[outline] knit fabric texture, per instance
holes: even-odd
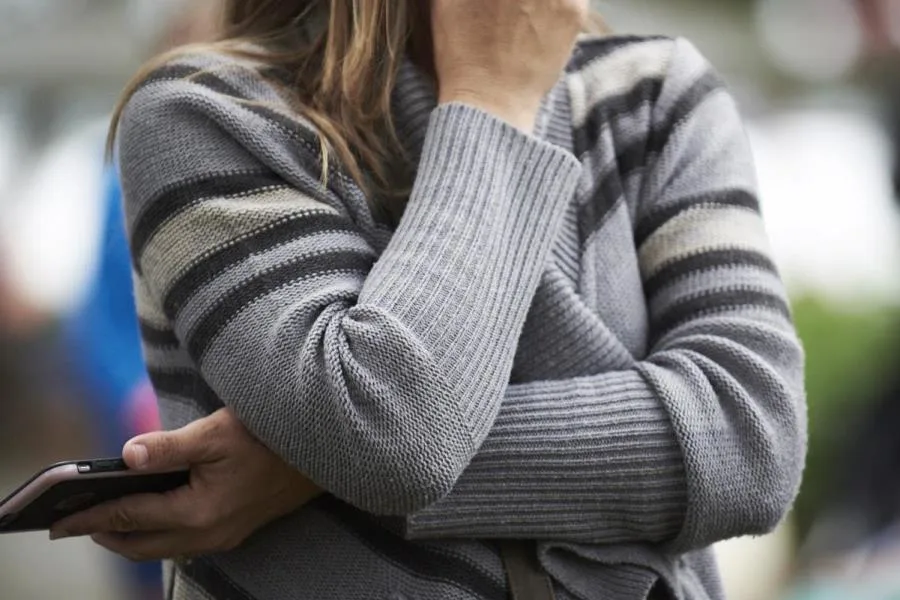
[[[404,214],[395,225],[380,219],[359,187],[333,163],[325,176],[315,128],[294,113],[252,64],[212,53],[182,57],[150,74],[129,102],[120,124],[119,156],[145,355],[166,428],[176,428],[227,405],[259,440],[331,493],[259,532],[235,552],[167,565],[171,596],[178,599],[297,600],[506,599],[505,575],[492,539],[532,539],[561,600],[638,600],[648,596],[700,600],[723,598],[710,545],[725,538],[768,531],[780,521],[798,491],[805,451],[803,356],[761,219],[750,152],[734,101],[712,68],[688,41],[667,38],[585,37],[541,109],[533,136],[463,103],[437,106],[433,83],[407,60],[394,95],[394,119],[416,177]]]

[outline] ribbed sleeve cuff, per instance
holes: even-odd
[[[554,539],[600,543],[669,539],[678,533],[683,523],[687,496],[682,455],[665,410],[638,373],[630,371],[593,378],[555,382],[543,382],[511,387],[493,429],[472,464],[448,497],[407,519],[407,535],[414,539],[458,537]]]
[[[528,275],[539,274],[544,265],[535,263],[535,259],[548,251],[566,208],[573,196],[582,166],[571,153],[536,138],[485,112],[462,104],[452,103],[439,106],[432,114],[412,196],[389,249],[391,258],[400,258],[428,276],[429,289],[422,289],[423,280],[416,281],[417,287],[439,303],[444,301],[432,291],[449,288],[476,290],[486,295],[501,287],[506,289],[523,283],[491,266],[505,263],[527,268]],[[406,308],[400,317],[415,328],[425,323],[434,324],[431,308],[411,301],[418,294],[410,293],[408,271],[402,273],[392,266],[393,277],[386,277],[378,286],[365,290],[359,301],[365,303],[390,298],[397,301],[393,309]],[[378,264],[369,279],[378,279]],[[475,279],[460,279],[461,272]]]

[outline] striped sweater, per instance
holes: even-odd
[[[797,492],[806,447],[802,355],[759,214],[751,157],[734,102],[708,64],[684,39],[610,37],[581,39],[566,72],[543,105],[532,136],[465,104],[436,105],[432,83],[409,62],[404,64],[394,97],[395,122],[417,176],[403,216],[395,226],[376,217],[362,191],[337,167],[322,175],[318,140],[311,126],[291,111],[262,77],[220,55],[181,57],[147,77],[126,108],[117,140],[145,354],[167,428],[175,428],[227,404],[260,440],[331,493],[262,530],[234,552],[169,565],[170,596],[179,599],[294,600],[416,599],[503,600],[507,595],[496,539],[530,539],[561,600],[721,599],[722,593],[709,545],[721,539],[770,530],[780,520]]]

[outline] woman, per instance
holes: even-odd
[[[228,39],[212,50],[180,53],[140,76],[120,117],[118,147],[146,355],[168,433],[139,437],[124,448],[128,463],[143,470],[191,465],[192,484],[168,496],[130,498],[59,523],[52,536],[93,534],[104,547],[136,559],[175,558],[171,592],[175,598],[506,598],[509,587],[515,598],[722,598],[710,544],[731,536],[768,531],[781,519],[797,491],[804,455],[802,355],[759,217],[750,155],[733,102],[705,61],[686,41],[596,36],[575,39],[587,16],[587,0],[245,1],[227,3]]]

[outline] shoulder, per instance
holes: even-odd
[[[611,35],[581,35],[578,40],[567,70],[569,78],[585,80],[588,88],[604,85],[608,88],[615,87],[624,90],[648,81],[654,81],[659,84],[671,79],[691,78],[692,72],[711,70],[711,65],[694,45],[687,39],[661,36]]]
[[[152,195],[158,190],[182,181],[208,178],[233,173],[278,171],[278,176],[298,178],[300,173],[317,169],[319,146],[318,138],[312,126],[291,108],[265,73],[265,65],[217,52],[199,52],[180,55],[152,67],[137,80],[121,114],[116,141],[118,160],[126,195],[133,199]]]
[[[612,58],[626,70],[642,70],[664,67],[673,53],[679,39],[665,36],[601,34],[582,34],[578,39],[570,62],[567,68],[568,73],[582,73],[596,68],[596,61]]]
[[[137,78],[130,91],[130,95],[122,114],[123,136],[129,125],[165,125],[158,122],[148,123],[148,113],[155,116],[191,114],[223,123],[228,120],[235,122],[251,122],[253,116],[264,116],[271,120],[295,129],[299,124],[310,130],[313,126],[299,117],[280,93],[271,69],[261,62],[218,51],[181,53],[151,66]]]
[[[695,46],[688,39],[659,36],[636,36],[628,35],[594,36],[585,35],[579,39],[567,70],[566,76],[571,98],[572,116],[576,130],[594,129],[627,118],[629,129],[634,130],[635,122],[647,135],[659,119],[678,118],[678,115],[667,115],[679,105],[682,111],[697,105],[708,93],[724,89],[724,83],[715,70]],[[587,138],[595,140],[597,132],[581,131]]]

